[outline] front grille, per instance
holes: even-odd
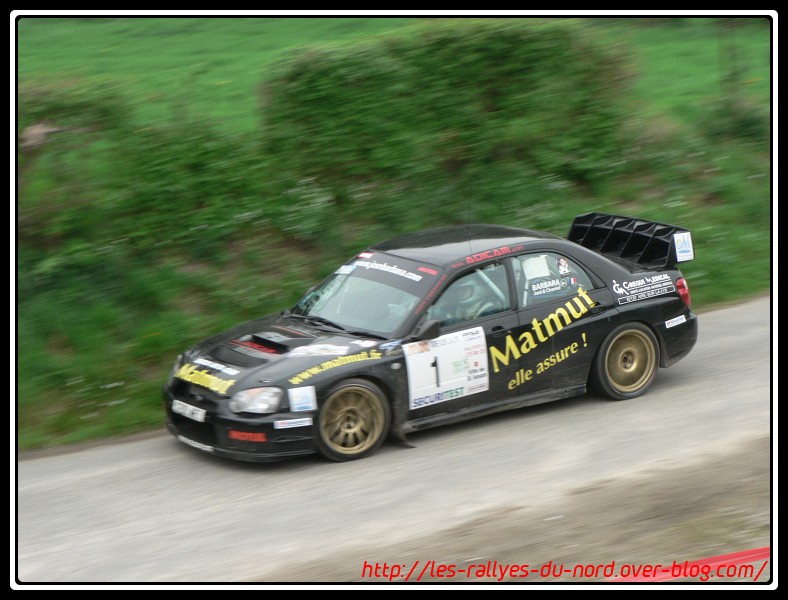
[[[185,381],[176,379],[173,383],[171,390],[172,399],[177,399],[206,410],[208,414],[216,414],[219,399],[213,392]],[[174,428],[180,435],[197,442],[215,447],[217,440],[213,424],[206,422],[199,422],[174,412],[168,407],[168,415]]]
[[[171,418],[174,427],[180,435],[197,442],[215,447],[217,440],[213,425],[209,423],[199,422],[187,418],[176,413],[172,413]]]
[[[181,380],[175,380],[172,390],[173,397],[211,411],[215,411],[220,400],[220,396],[209,390],[200,386]]]

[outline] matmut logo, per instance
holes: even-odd
[[[577,295],[565,303],[564,307],[560,307],[540,321],[534,317],[531,324],[531,330],[527,330],[520,334],[517,340],[510,334],[506,336],[504,349],[500,350],[494,346],[489,347],[490,356],[492,361],[494,372],[500,372],[500,363],[507,367],[512,359],[518,360],[522,355],[526,354],[537,347],[539,343],[546,342],[559,331],[587,313],[589,309],[596,305],[595,301],[590,298],[585,290],[581,286],[578,290]]]
[[[209,374],[207,370],[198,371],[198,368],[193,365],[186,363],[176,372],[175,377],[183,380],[206,388],[220,394],[225,394],[228,390],[237,380],[225,380]]]

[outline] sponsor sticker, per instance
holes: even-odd
[[[219,363],[217,363],[206,358],[200,357],[193,362],[199,364],[232,376],[236,375],[240,372],[235,369]]]
[[[333,355],[343,355],[347,354],[349,350],[349,346],[342,346],[326,344],[316,344],[314,345],[301,346],[290,351],[289,356],[294,357],[314,356]]]
[[[646,290],[634,295],[624,297],[619,299],[619,305],[646,299],[665,294],[675,291],[675,287],[673,285],[670,285],[659,288]]]
[[[292,388],[288,389],[288,395],[291,412],[300,412],[313,410],[317,409],[315,386],[304,386],[306,387]]]
[[[310,416],[309,418],[292,419],[276,421],[274,423],[274,429],[284,429],[302,427],[306,426],[310,426],[313,424],[313,420]]]
[[[612,280],[612,286],[613,292],[619,296],[618,303],[621,305],[653,297],[670,293],[675,291],[675,287],[671,278],[667,273],[662,273],[648,276],[643,276],[635,280],[618,283],[616,280]]]
[[[307,369],[295,375],[288,380],[292,385],[297,385],[314,376],[335,368],[359,362],[374,360],[378,360],[382,357],[382,353],[374,349],[366,350],[347,356],[341,356],[323,362]]]
[[[422,280],[422,276],[408,271],[399,267],[396,265],[390,265],[386,262],[384,263],[380,263],[372,261],[358,260],[353,265],[361,268],[370,269],[386,272],[395,275],[403,277],[410,280],[418,282]]]
[[[694,249],[690,232],[674,233],[674,242],[676,250],[676,258],[677,262],[682,262],[694,259]]]
[[[402,339],[393,340],[379,345],[379,350],[384,352],[388,355],[395,350],[400,349],[401,345],[402,345],[403,341]]]
[[[671,319],[665,322],[665,324],[666,328],[670,328],[686,322],[686,316],[682,315],[681,316]]]
[[[472,394],[489,390],[489,376],[486,341],[483,328],[478,327],[441,336],[435,339],[415,342],[403,345],[408,376],[409,398],[409,409],[417,409]]]
[[[557,292],[568,285],[565,279],[561,278],[555,278],[545,281],[537,282],[531,285],[531,296],[537,296]]]
[[[208,445],[192,440],[181,435],[177,435],[177,439],[183,443],[190,446],[209,453],[214,453],[214,448]]]
[[[196,366],[186,363],[175,372],[175,377],[206,388],[220,394],[226,394],[230,388],[237,380],[224,380],[211,374],[206,370],[198,370]]]
[[[360,346],[366,348],[368,348],[376,346],[378,342],[377,342],[373,340],[355,340],[350,342],[352,344]]]
[[[502,365],[507,368],[512,361],[520,361],[521,357],[538,347],[540,343],[546,342],[566,326],[575,323],[597,304],[581,286],[577,291],[577,295],[566,302],[563,306],[556,309],[541,320],[533,319],[530,330],[525,330],[516,338],[510,333],[502,340],[503,346],[489,345],[489,351],[494,373],[499,373]],[[517,362],[513,362],[513,366],[517,367]]]
[[[341,275],[346,275],[351,273],[355,270],[356,266],[354,265],[343,265],[334,273]]]
[[[242,441],[262,443],[267,441],[267,437],[265,432],[253,432],[230,429],[228,432],[228,438],[230,439]]]
[[[510,254],[513,250],[508,246],[503,246],[501,247],[467,256],[465,259],[465,264],[471,264],[488,259]]]

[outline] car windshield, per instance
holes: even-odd
[[[311,318],[318,324],[357,333],[366,333],[387,339],[400,329],[417,308],[424,308],[422,300],[438,281],[438,270],[434,268],[380,254],[364,253],[355,260],[341,267],[318,287],[306,294],[292,310],[292,315]]]

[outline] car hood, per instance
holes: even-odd
[[[238,390],[263,384],[298,384],[321,372],[328,365],[335,366],[381,356],[373,349],[381,342],[373,339],[311,326],[303,321],[276,315],[247,322],[210,338],[196,345],[186,355],[187,371],[182,367],[176,376],[221,393],[231,394]]]

